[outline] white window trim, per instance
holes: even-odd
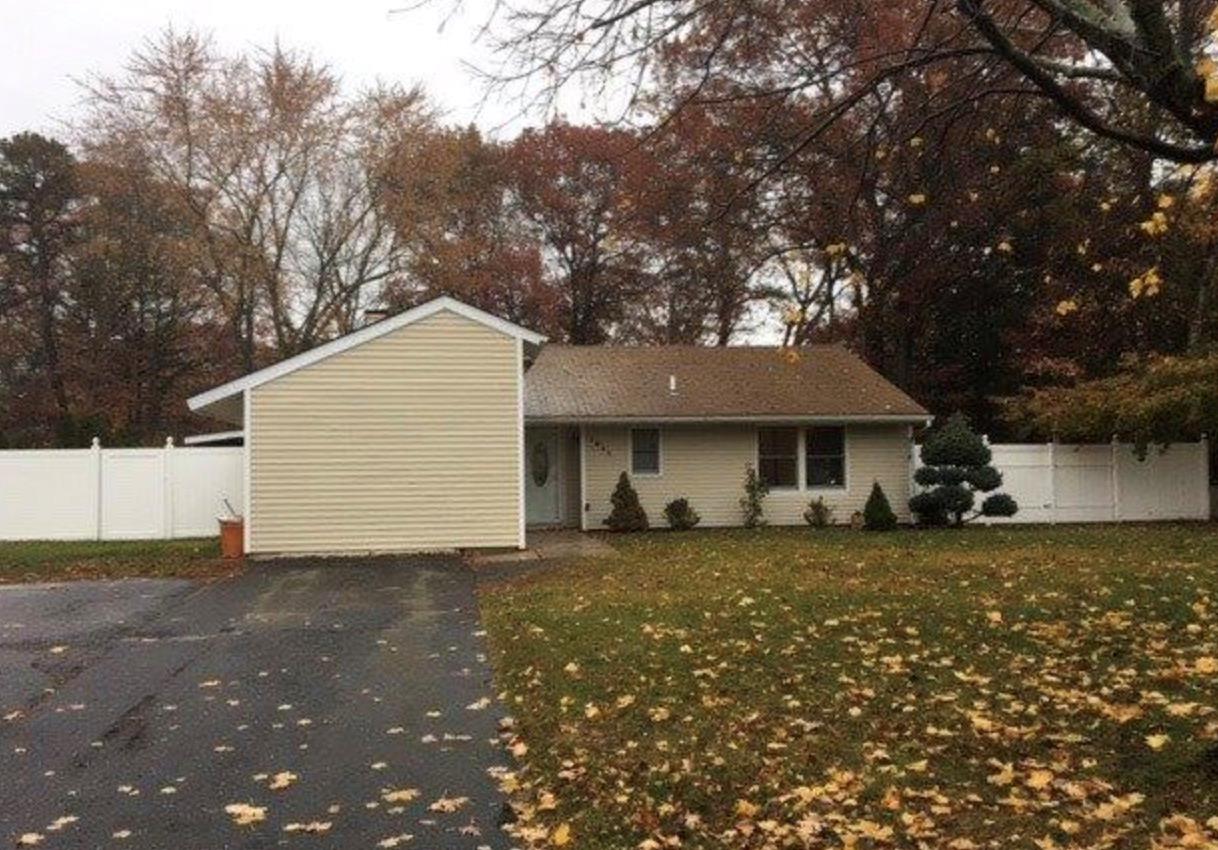
[[[839,494],[849,489],[850,479],[849,469],[850,465],[850,429],[844,425],[820,425],[801,428],[801,435],[800,446],[802,459],[801,464],[801,489],[810,493]],[[807,434],[813,427],[841,427],[843,431],[843,481],[842,485],[824,486],[812,486],[806,481],[807,471]]]
[[[658,426],[640,425],[628,428],[628,465],[631,477],[652,478],[658,478],[663,477],[664,463],[664,438],[663,429]],[[634,453],[634,435],[636,430],[654,430],[657,434],[657,472],[637,472],[633,467]]]
[[[754,433],[754,468],[760,476],[760,431],[764,428],[794,427],[797,433],[796,457],[797,461],[797,486],[770,487],[771,492],[785,493],[838,494],[848,491],[850,482],[850,429],[846,424],[838,425],[819,425],[815,427],[843,427],[843,484],[836,486],[809,486],[807,479],[807,433],[812,426],[773,425],[759,426]]]

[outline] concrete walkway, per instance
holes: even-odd
[[[518,564],[526,564],[539,561],[556,561],[610,557],[617,551],[600,536],[569,529],[547,529],[527,532],[527,549],[485,553],[473,553],[468,556],[469,563],[476,568],[488,566]]]

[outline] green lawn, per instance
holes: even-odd
[[[197,538],[193,539],[138,541],[56,541],[0,542],[0,584],[17,582],[54,581],[122,577],[207,577],[230,574],[235,568],[233,563],[220,559],[218,538]]]
[[[503,778],[517,805],[523,838],[582,848],[741,847],[1072,847],[1215,846],[1218,829],[1218,526],[1180,525],[904,531],[886,535],[805,529],[650,534],[615,538],[617,557],[569,565],[485,590],[482,601],[503,698],[516,719],[518,769]]]

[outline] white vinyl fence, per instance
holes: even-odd
[[[1172,520],[1205,520],[1210,518],[1210,491],[1208,479],[1208,444],[1204,441],[1193,443],[1174,443],[1165,450],[1152,446],[1143,460],[1139,460],[1131,444],[990,444],[994,466],[1004,475],[1001,490],[1016,499],[1019,509],[1015,517],[986,519],[980,521],[999,523],[1101,522]],[[914,469],[921,465],[920,447],[915,447]]]
[[[103,449],[95,442],[92,448],[75,450],[0,450],[0,540],[43,539],[146,539],[216,535],[216,516],[226,512],[225,499],[236,513],[243,513],[243,447],[173,447],[172,442],[159,449]],[[1165,451],[1152,447],[1144,460],[1139,460],[1130,445],[992,444],[993,463],[1004,476],[1002,491],[1016,498],[1020,510],[1014,518],[987,520],[994,522],[1031,523],[1209,519],[1208,446],[1203,442],[1173,444]],[[915,468],[921,462],[915,446]]]
[[[216,516],[226,513],[225,498],[237,513],[243,512],[243,447],[173,447],[171,440],[160,449],[102,449],[95,440],[91,449],[0,451],[0,540],[44,539],[113,540],[210,536],[218,533]]]

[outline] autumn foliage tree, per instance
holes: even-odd
[[[68,439],[73,429],[73,413],[68,383],[71,365],[65,357],[61,317],[72,301],[68,257],[78,237],[77,217],[82,202],[74,157],[61,142],[27,132],[0,142],[0,309],[0,334],[4,334],[2,382],[10,401],[2,407],[12,416],[14,398],[23,401],[26,410],[34,412],[33,421],[10,422],[8,426],[33,437],[36,423],[45,423],[45,431],[59,439]]]
[[[542,245],[559,306],[559,320],[565,340],[577,344],[601,343],[609,339],[612,326],[624,319],[629,305],[644,292],[644,259],[634,234],[636,210],[633,199],[643,182],[651,178],[650,163],[639,148],[639,140],[630,132],[561,123],[523,132],[508,148],[512,191],[518,211]]]
[[[726,346],[747,328],[750,308],[765,297],[766,289],[757,276],[770,252],[765,236],[767,215],[763,198],[748,188],[753,157],[765,154],[760,147],[739,145],[747,127],[759,119],[748,105],[732,109],[689,108],[674,115],[670,123],[652,139],[643,141],[654,178],[639,185],[632,204],[637,213],[636,233],[643,243],[652,278],[638,323],[641,338],[662,343],[710,343]]]
[[[768,291],[793,340],[831,333],[850,338],[880,370],[939,409],[963,407],[990,428],[1003,428],[994,400],[1030,382],[1063,382],[1111,370],[1124,352],[1205,351],[1212,333],[1218,248],[1199,230],[1185,236],[1187,216],[1155,208],[1162,184],[1192,180],[1218,157],[1218,66],[1210,55],[1218,17],[1210,0],[1175,4],[1042,0],[886,4],[751,2],[695,3],[678,0],[548,0],[498,4],[489,30],[504,62],[497,85],[529,82],[545,104],[573,85],[600,86],[659,116],[656,135],[676,125],[681,115],[710,109],[720,118],[747,103],[757,118],[729,143],[747,189],[765,200],[764,226],[774,254]]]
[[[135,53],[121,75],[96,77],[90,84],[84,149],[91,159],[106,160],[137,150],[158,182],[174,191],[189,216],[200,253],[201,283],[211,291],[213,303],[230,329],[242,369],[250,370],[263,360],[260,348],[268,340],[277,354],[294,354],[354,325],[364,307],[376,301],[378,286],[401,270],[395,229],[378,215],[380,183],[374,177],[383,157],[382,147],[430,121],[426,105],[418,90],[381,88],[355,100],[345,97],[334,72],[309,57],[278,47],[249,55],[227,55],[200,35],[167,31]]]
[[[1201,112],[1182,121],[1165,102],[1187,103],[1196,92],[1148,93],[1133,79],[1151,60],[1080,59],[1073,23],[1043,17],[1050,4],[788,4],[776,2],[589,4],[535,3],[534,35],[516,31],[510,14],[495,25],[516,61],[557,49],[551,82],[560,86],[567,72],[605,77],[621,44],[644,37],[621,61],[646,58],[625,122],[617,126],[551,121],[513,137],[491,138],[471,127],[444,127],[421,90],[388,86],[351,94],[323,64],[289,49],[227,53],[196,34],[167,32],[140,48],[122,71],[92,79],[72,147],[11,142],[6,177],[16,187],[31,151],[65,179],[38,184],[43,194],[63,188],[61,205],[37,233],[21,221],[30,200],[9,192],[0,263],[0,390],[4,403],[4,439],[15,444],[77,443],[95,433],[124,442],[144,442],[193,425],[181,410],[185,394],[353,330],[369,306],[404,309],[445,292],[567,342],[724,344],[775,340],[786,346],[841,340],[938,414],[959,409],[990,434],[1044,437],[1045,417],[1006,418],[1003,398],[1111,378],[1127,363],[1209,352],[1217,325],[1218,248],[1212,164],[1171,164],[1198,145]],[[1196,4],[1167,9],[1162,20],[1181,37],[1177,60],[1190,61],[1209,24]],[[1014,61],[1020,51],[1068,82],[1066,94],[1107,123],[1096,130]],[[603,33],[572,66],[567,33]],[[988,14],[1014,42],[1007,54],[980,27]],[[1035,44],[1013,21],[1019,7],[1049,40]],[[661,15],[629,32],[635,14]],[[1199,62],[1196,79],[1208,86],[1211,69]],[[1128,30],[1149,39],[1145,19]]]
[[[1013,93],[1050,101],[1063,117],[1096,136],[1171,161],[1197,163],[1218,159],[1218,68],[1208,54],[1218,21],[1213,2],[1147,3],[1136,0],[955,0],[905,4],[789,3],[782,0],[728,0],[716,4],[684,0],[604,0],[593,5],[580,0],[507,0],[497,5],[490,25],[504,64],[500,82],[533,81],[550,102],[572,83],[603,83],[611,75],[624,76],[642,90],[654,81],[653,66],[678,63],[698,89],[728,80],[742,97],[781,97],[785,108],[819,97],[822,104],[802,123],[797,145],[807,145],[846,113],[885,101],[892,85],[908,77],[957,75],[969,81],[968,103]],[[938,101],[940,110],[962,103],[955,97]]]
[[[545,272],[542,245],[516,206],[511,157],[506,147],[488,140],[474,128],[434,128],[421,135],[413,134],[386,150],[379,175],[383,213],[396,231],[406,255],[404,273],[387,282],[383,297],[386,307],[400,308],[440,294],[451,295],[488,311],[548,333],[562,333],[557,312],[559,299]]]
[[[1218,354],[1184,358],[1166,356],[1132,359],[1115,375],[1082,381],[1074,385],[1036,388],[1012,403],[1012,418],[1037,432],[1054,434],[1065,440],[1089,441],[1106,440],[1115,436],[1133,443],[1143,453],[1150,445],[1195,440],[1206,434],[1218,434]]]
[[[202,381],[222,379],[216,367],[232,361],[233,349],[211,318],[208,293],[198,282],[199,248],[192,237],[190,216],[173,189],[156,181],[137,158],[126,163],[84,163],[80,178],[90,200],[80,214],[81,240],[71,259],[75,304],[64,318],[64,331],[75,356],[76,405],[92,432],[79,434],[78,443],[96,435],[108,442],[128,443],[149,442],[180,430],[187,417],[181,397]]]

